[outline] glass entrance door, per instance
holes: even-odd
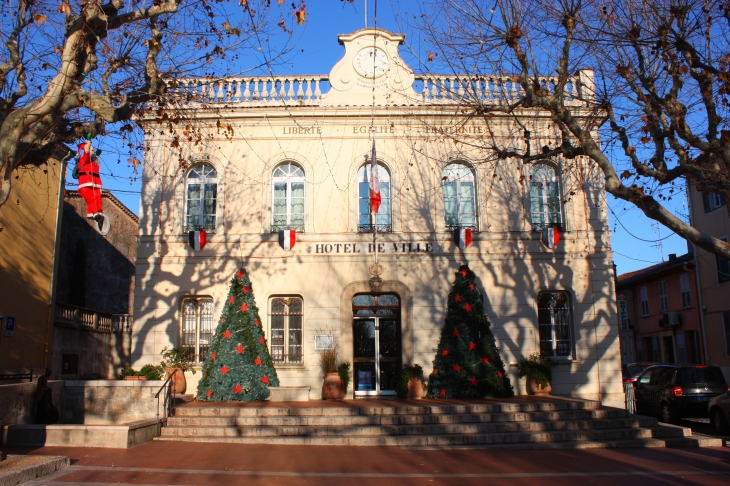
[[[397,296],[389,294],[379,296],[371,295],[356,295],[353,304],[355,317],[353,322],[354,366],[354,384],[356,396],[385,395],[395,395],[395,382],[401,363],[399,301]]]

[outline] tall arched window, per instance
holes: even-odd
[[[475,180],[474,174],[470,168],[462,164],[450,164],[444,170],[442,176],[444,195],[445,222],[448,229],[454,229],[458,227],[469,228],[476,230],[476,215]]]
[[[292,163],[288,162],[277,167],[274,171],[272,179],[273,194],[272,232],[288,229],[296,230],[301,232],[305,230],[304,208],[305,204],[305,175],[302,168]]]
[[[371,232],[374,230],[370,206],[370,188],[371,166],[369,163],[362,166],[358,172],[357,176],[359,192],[358,205],[358,232]],[[381,203],[377,216],[377,230],[380,232],[392,232],[391,208],[390,177],[388,172],[382,165],[377,164],[381,195]]]
[[[189,231],[203,229],[207,232],[211,233],[215,231],[216,225],[217,199],[217,174],[215,169],[211,165],[204,164],[191,168],[187,175],[186,182],[186,208],[185,231]]]
[[[530,169],[530,207],[531,221],[533,229],[541,229],[547,227],[552,227],[561,226],[562,221],[559,178],[555,168],[551,165],[539,163],[535,163]]]

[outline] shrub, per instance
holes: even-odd
[[[164,370],[161,366],[157,366],[150,364],[146,364],[148,365],[143,366],[139,372],[138,376],[145,376],[147,380],[161,380],[164,374]]]
[[[343,362],[337,367],[337,371],[343,383],[344,387],[345,393],[347,393],[348,386],[351,379],[351,366],[349,362]]]

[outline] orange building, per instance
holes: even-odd
[[[643,361],[673,364],[698,364],[707,362],[703,350],[702,324],[697,294],[696,274],[693,254],[689,253],[678,257],[673,254],[669,254],[669,260],[640,270],[620,275],[617,280],[617,288],[619,319],[619,330],[623,362]]]

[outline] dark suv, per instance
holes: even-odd
[[[728,388],[720,368],[713,366],[687,365],[656,365],[648,368],[640,375],[634,384],[637,410],[637,414],[656,416],[663,422],[674,423],[685,417],[708,417],[707,407],[710,400],[716,396],[726,392]]]

